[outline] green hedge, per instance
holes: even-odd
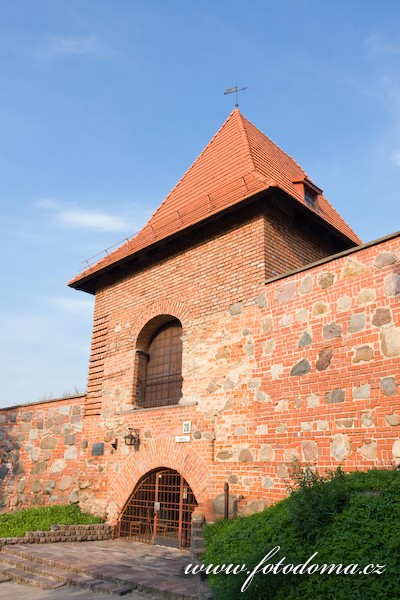
[[[365,600],[384,600],[400,598],[400,472],[377,470],[344,474],[340,469],[324,477],[317,476],[308,468],[302,469],[297,465],[294,470],[294,483],[289,497],[260,513],[230,521],[222,520],[205,528],[206,549],[203,564],[246,564],[246,571],[236,575],[227,574],[210,575],[208,580],[218,600],[296,600],[300,599]],[[280,573],[256,574],[245,591],[240,591],[250,572],[271,550],[279,546],[280,551],[264,563],[276,563],[285,556],[283,564],[301,565],[316,552],[318,553],[309,564],[341,564],[345,566],[357,563],[356,574],[284,574]],[[357,572],[370,563],[387,566],[382,574],[361,575]]]

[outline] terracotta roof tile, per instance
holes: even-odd
[[[277,187],[286,192],[311,211],[300,188],[293,183],[309,179],[299,165],[243,116],[236,107],[214,137],[157,209],[143,229],[133,238],[74,278],[68,285],[79,287],[80,281],[168,236],[172,235],[250,197],[271,187]],[[321,193],[318,197],[317,211],[320,216],[356,244],[362,242]]]

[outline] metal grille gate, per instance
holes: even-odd
[[[178,321],[174,321],[167,324],[157,332],[150,344],[148,352],[148,362],[145,382],[143,382],[141,391],[142,405],[146,407],[153,407],[166,405],[177,404],[182,395],[182,327]]]
[[[126,537],[133,540],[182,548],[190,547],[191,522],[191,515],[197,503],[194,494],[186,481],[178,472],[171,469],[160,468],[145,475],[136,486],[121,515],[119,525],[120,537]]]

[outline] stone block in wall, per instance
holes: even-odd
[[[225,449],[218,451],[216,455],[216,460],[219,461],[227,461],[232,459],[234,454],[233,453],[232,449]]]
[[[259,450],[258,460],[263,461],[270,461],[274,460],[274,450],[272,446],[268,444],[261,446]]]
[[[327,314],[330,313],[331,309],[329,304],[325,302],[321,301],[318,301],[313,304],[312,311],[312,316],[318,318],[318,317],[322,317]]]
[[[349,323],[348,331],[351,333],[356,333],[362,331],[364,328],[366,323],[365,318],[365,312],[361,312],[363,313],[358,313],[351,315]]]
[[[368,345],[364,345],[354,349],[354,355],[351,361],[355,364],[362,362],[367,362],[373,360],[374,356],[374,351],[372,347]]]
[[[299,349],[300,348],[308,346],[312,344],[312,339],[310,331],[306,330],[305,330],[300,337],[298,344]]]
[[[318,354],[318,358],[316,362],[316,368],[318,371],[322,371],[327,369],[330,365],[333,357],[333,348],[331,347],[326,347],[328,348],[323,348]]]
[[[213,512],[214,510],[215,515],[220,516],[224,516],[225,498],[225,494],[221,493],[214,498],[212,502]],[[237,506],[237,496],[233,494],[229,493],[228,504],[228,510],[229,518],[234,518],[237,514],[238,507]]]
[[[365,458],[371,460],[373,460],[377,458],[378,449],[378,445],[377,442],[370,442],[368,443],[363,443],[361,447],[359,449],[358,447],[358,452]]]
[[[376,292],[374,289],[370,289],[366,288],[368,289],[362,289],[359,293],[357,297],[357,303],[360,305],[366,305],[372,303],[376,298]]]
[[[299,292],[301,295],[305,295],[311,293],[313,288],[313,281],[311,276],[310,275],[306,275],[302,280],[299,287]]]
[[[353,399],[368,399],[370,396],[370,385],[368,384],[361,384],[363,385],[357,387],[353,387],[352,393]]]
[[[382,327],[383,326],[388,325],[392,322],[392,318],[390,309],[388,308],[378,308],[375,312],[372,319],[372,324],[378,327]]]
[[[317,278],[317,282],[319,286],[321,289],[325,289],[333,285],[333,284],[335,280],[335,274],[331,272],[324,272],[319,274]]]
[[[307,358],[304,358],[292,367],[290,374],[292,376],[299,376],[307,374],[310,370],[311,366]]]
[[[242,302],[238,302],[234,304],[232,304],[229,308],[229,312],[231,316],[235,316],[241,314],[243,309],[243,304]]]
[[[396,357],[400,356],[400,327],[394,327],[381,331],[381,345],[383,354],[387,357]]]
[[[74,482],[74,478],[70,476],[67,475],[62,477],[58,485],[58,488],[60,491],[64,491],[70,489]]]
[[[36,475],[42,475],[45,471],[47,467],[47,463],[43,461],[44,462],[36,462],[33,467],[31,471],[31,474]]]
[[[345,279],[351,277],[357,276],[362,274],[366,271],[367,267],[361,262],[355,258],[349,257],[345,259],[344,264],[342,271],[342,278]]]
[[[378,254],[375,259],[373,264],[376,268],[381,269],[387,266],[390,266],[396,263],[398,259],[398,256],[393,252],[383,251]]]
[[[312,440],[306,440],[301,443],[303,460],[307,462],[315,461],[318,457],[319,453],[318,448],[318,446],[316,442]]]
[[[330,391],[326,393],[326,401],[328,404],[333,403],[341,403],[345,401],[345,390],[341,389],[336,389]]]
[[[381,378],[379,385],[382,392],[385,396],[395,396],[397,392],[397,385],[395,377],[391,376],[388,376]]]
[[[400,294],[400,276],[396,275],[397,274],[392,273],[385,278],[384,283],[384,292],[387,297],[394,297]]]
[[[247,448],[243,449],[242,449],[239,454],[239,461],[242,462],[252,462],[254,461],[254,457],[251,451]]]
[[[269,489],[273,488],[275,484],[274,480],[270,477],[269,476],[265,476],[262,480],[262,487],[265,489]]]
[[[349,310],[352,301],[350,297],[346,295],[341,297],[337,300],[337,304],[336,304],[338,312],[343,312]]]
[[[331,454],[336,460],[341,461],[345,460],[349,455],[351,451],[351,446],[350,441],[348,436],[344,434],[338,434],[333,436],[333,440],[332,440],[330,448]]]
[[[393,413],[393,414],[384,416],[386,423],[388,423],[391,427],[395,427],[400,425],[400,418],[398,414],[397,413]]]
[[[276,290],[275,295],[275,300],[284,305],[291,301],[294,297],[296,288],[296,281],[292,281],[283,284]]]
[[[324,339],[326,340],[338,338],[342,335],[342,328],[340,324],[333,322],[331,323],[323,326],[323,330],[322,334]]]
[[[57,438],[51,436],[47,436],[43,438],[42,439],[40,443],[40,448],[43,449],[48,449],[50,450],[56,448],[57,444]]]

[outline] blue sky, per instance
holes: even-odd
[[[248,89],[240,97],[241,112],[296,160],[365,242],[400,230],[400,3],[396,0],[279,0],[217,1],[163,0],[36,0],[0,1],[0,223],[2,254],[1,269],[1,406],[30,402],[86,386],[94,298],[65,285],[81,268],[81,262],[139,230],[218,129],[234,107],[234,97],[222,93],[237,82]]]

